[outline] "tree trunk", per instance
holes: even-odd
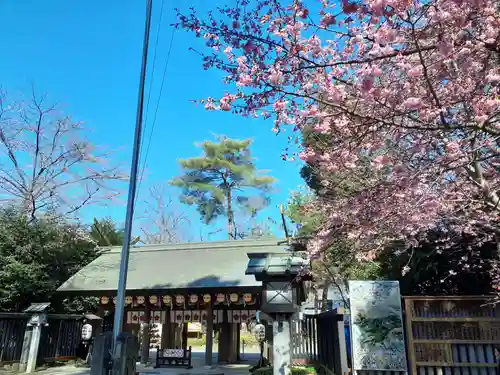
[[[232,193],[231,188],[228,188],[227,197],[227,212],[228,224],[227,222],[228,228],[227,227],[228,232],[229,240],[234,240],[234,225],[232,205]]]
[[[321,302],[321,311],[323,312],[327,311],[328,297],[328,284],[327,284],[323,286]]]

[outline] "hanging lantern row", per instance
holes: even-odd
[[[174,304],[177,306],[185,306],[187,302],[188,305],[207,304],[212,301],[212,294],[203,294],[201,297],[196,294],[190,294],[187,298],[183,295],[174,295],[176,296],[165,295],[160,298],[154,295],[149,297],[149,303],[153,305],[158,305],[161,301],[164,305],[171,306]],[[227,295],[222,293],[215,294],[215,304],[242,304],[247,305],[256,303],[254,297],[251,293],[246,293],[241,296],[235,292]],[[135,299],[135,305],[144,305],[146,302],[146,297],[142,296],[137,296]],[[131,296],[126,296],[125,301],[125,305],[134,305],[134,298]],[[101,304],[105,305],[110,303],[110,298],[104,295],[101,299]],[[117,303],[117,298],[116,296],[112,298],[113,305]]]

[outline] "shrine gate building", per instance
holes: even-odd
[[[215,329],[219,332],[218,351],[219,362],[231,363],[238,360],[240,323],[252,321],[260,307],[262,286],[253,275],[244,275],[248,262],[247,253],[282,253],[290,251],[287,242],[274,239],[245,240],[138,246],[131,246],[127,282],[124,321],[124,330],[138,335],[140,323],[162,323],[161,348],[187,348],[187,322],[201,322],[206,324],[206,340],[205,365],[212,365],[212,336]],[[57,290],[60,296],[94,296],[100,299],[98,315],[103,318],[103,325],[96,330],[112,331],[121,253],[121,247],[104,248],[100,256],[69,279]],[[142,357],[149,355],[149,337],[143,340]]]

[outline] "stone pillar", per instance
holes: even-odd
[[[21,373],[26,371],[29,354],[31,342],[32,335],[33,331],[32,326],[27,325],[25,329],[25,330],[22,349],[20,361],[19,372]]]
[[[146,302],[144,310],[145,319],[141,326],[142,331],[141,354],[141,364],[146,364],[149,360],[150,338],[150,314],[149,297],[146,297]]]
[[[273,375],[291,375],[291,364],[292,360],[291,349],[291,345],[290,318],[282,316],[278,316],[276,320],[273,321]]]
[[[42,327],[39,323],[33,326],[33,327],[31,340],[29,350],[26,371],[27,373],[31,373],[35,371],[37,359]]]
[[[212,367],[213,342],[213,311],[212,300],[208,304],[206,312],[207,313],[206,330],[206,338],[205,359],[205,367],[210,368]]]

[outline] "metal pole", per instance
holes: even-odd
[[[117,291],[117,299],[115,309],[114,324],[113,329],[114,343],[122,329],[125,303],[125,296],[127,279],[130,245],[132,234],[132,228],[135,198],[137,181],[138,167],[142,129],[142,124],[144,105],[144,97],[146,70],[149,40],[152,8],[152,0],[147,0],[146,11],[146,17],[141,70],[139,88],[133,151],[129,186],[124,235],[124,241],[121,253],[121,259],[119,273],[119,279]]]

